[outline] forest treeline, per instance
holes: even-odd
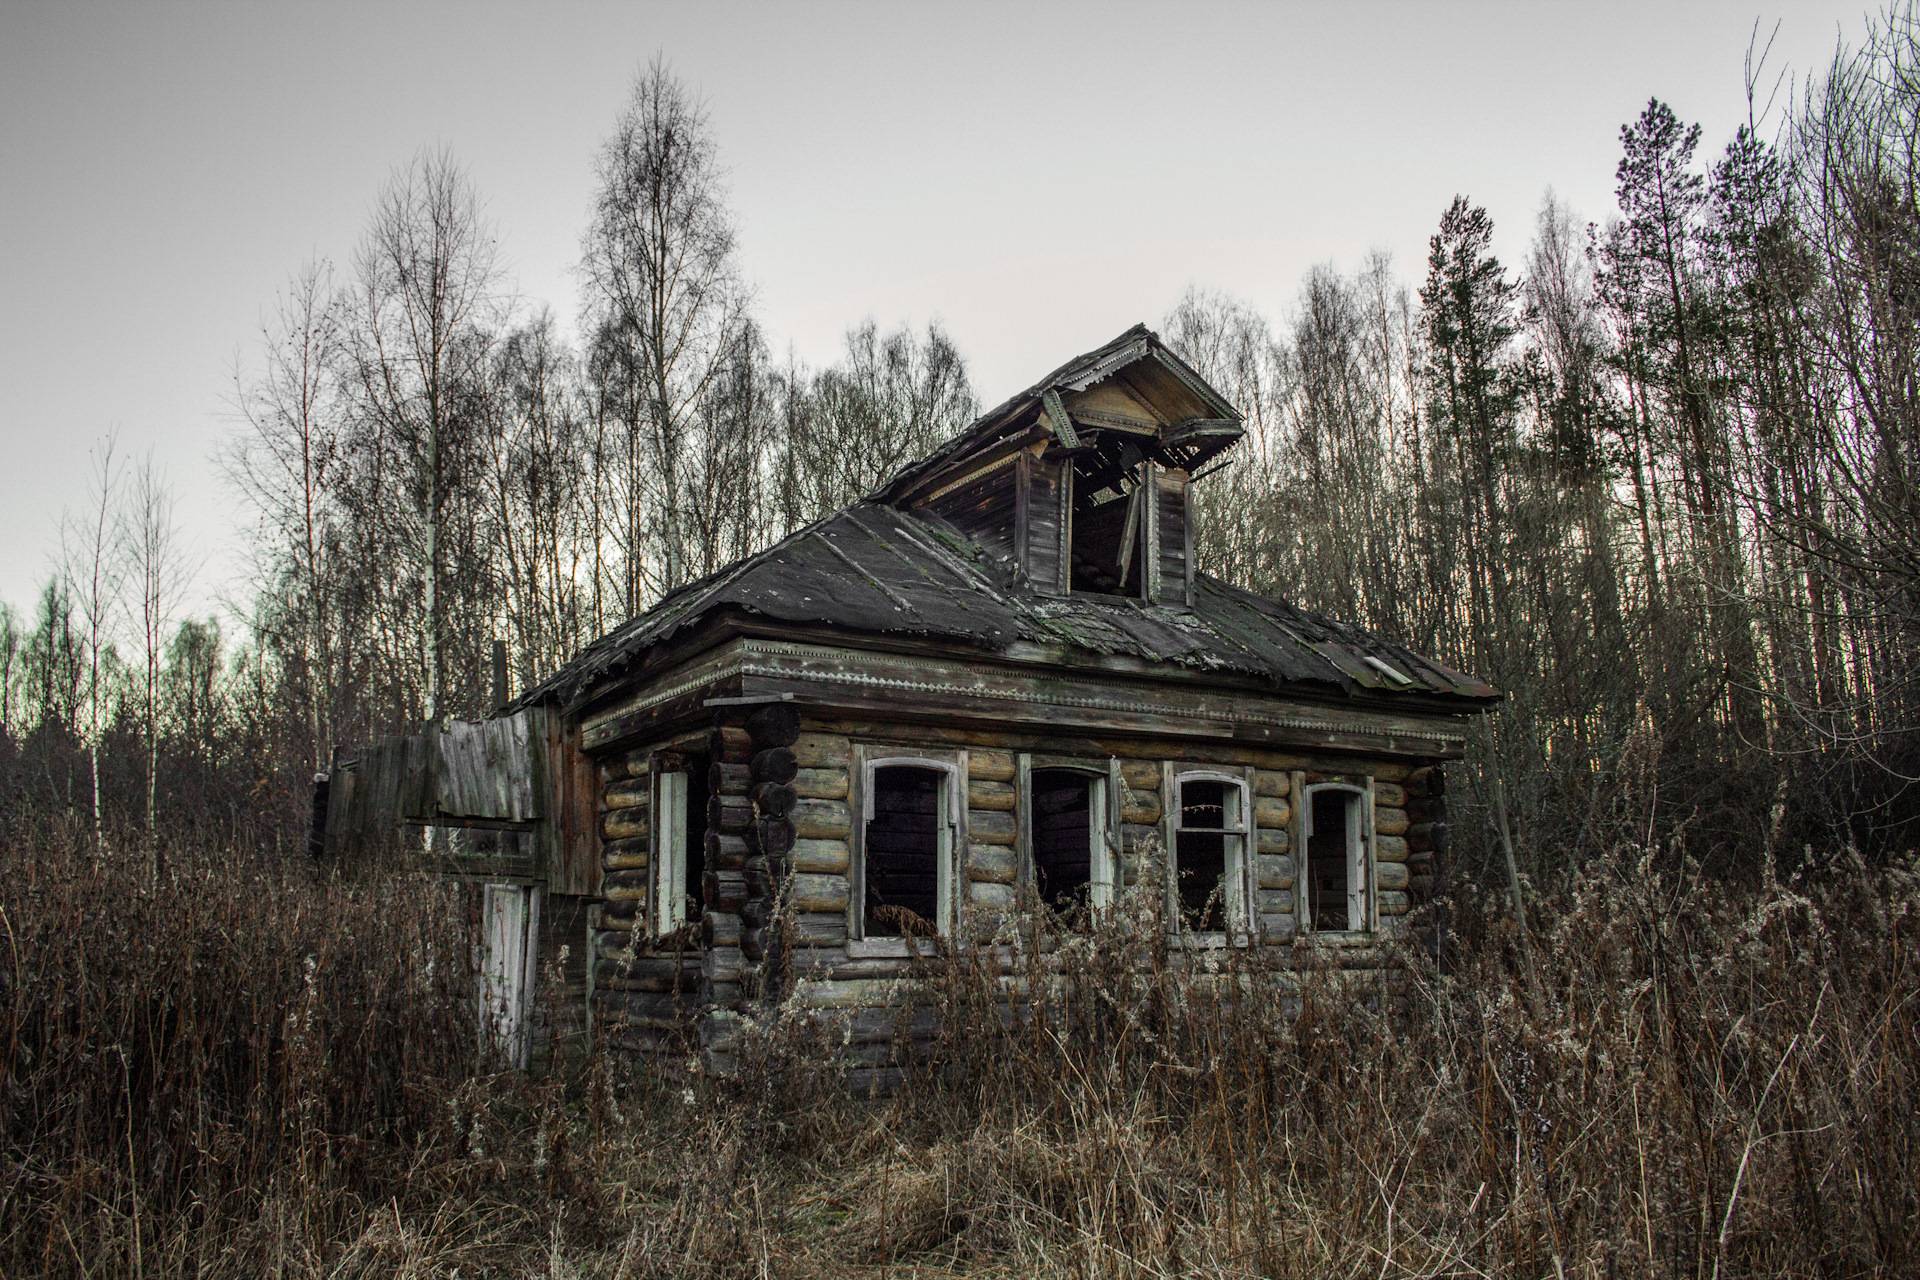
[[[1920,203],[1920,23],[1911,4],[1886,15],[1793,99],[1762,111],[1717,150],[1657,99],[1621,128],[1615,206],[1590,223],[1549,193],[1522,262],[1495,257],[1491,214],[1463,196],[1442,212],[1418,280],[1378,255],[1353,272],[1316,267],[1284,308],[1194,289],[1161,321],[1161,333],[1248,414],[1249,436],[1235,460],[1197,486],[1201,566],[1221,577],[1367,627],[1491,679],[1510,696],[1475,739],[1463,776],[1462,863],[1544,876],[1635,843],[1734,873],[1835,851],[1874,858],[1911,848],[1920,765]],[[760,326],[720,177],[717,142],[693,92],[658,62],[643,72],[597,159],[597,194],[582,234],[577,325],[509,295],[477,191],[452,155],[430,151],[394,173],[350,257],[297,270],[235,384],[236,431],[224,461],[246,513],[255,574],[241,631],[178,615],[186,573],[162,478],[100,446],[90,500],[66,521],[61,571],[26,612],[0,611],[0,808],[9,824],[64,823],[106,840],[236,839],[300,848],[310,781],[337,745],[491,707],[490,649],[504,639],[519,688],[663,595],[857,497],[978,412],[963,356],[943,331],[854,325],[836,362],[811,370]]]

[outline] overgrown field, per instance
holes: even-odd
[[[1828,866],[1818,883],[1728,889],[1628,855],[1533,906],[1531,937],[1458,903],[1445,973],[1422,962],[1394,996],[1309,968],[1291,998],[1232,959],[1212,972],[1168,968],[1126,912],[1102,935],[1071,942],[1057,981],[1009,1032],[993,977],[959,958],[928,979],[945,1028],[940,1059],[888,1099],[856,1101],[817,1062],[820,1032],[779,1023],[749,1045],[736,1080],[619,1078],[605,1062],[574,1063],[544,1081],[491,1073],[475,1048],[463,915],[456,894],[423,878],[343,885],[231,852],[175,859],[157,887],[138,856],[97,858],[71,842],[7,849],[0,898],[0,1274],[79,1276],[1369,1275],[1896,1276],[1914,1272],[1919,1157],[1915,937],[1920,895],[1911,874]]]

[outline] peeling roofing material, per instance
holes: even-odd
[[[1490,700],[1500,696],[1490,686],[1360,630],[1196,573],[1192,608],[1165,607],[1107,595],[1046,596],[1031,589],[1015,566],[990,554],[939,520],[865,500],[799,532],[779,544],[669,595],[651,610],[605,636],[519,702],[573,701],[704,619],[731,611],[773,623],[830,627],[851,633],[939,640],[992,657],[1019,642],[1061,647],[1094,656],[1117,656],[1335,696],[1383,695],[1394,700]],[[1400,685],[1368,659],[1377,659],[1408,679]]]

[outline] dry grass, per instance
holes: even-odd
[[[1587,876],[1538,911],[1530,940],[1498,921],[1462,918],[1444,975],[1418,963],[1396,988],[1328,970],[1278,974],[1257,957],[1169,965],[1144,908],[1054,950],[1016,1019],[980,949],[933,968],[925,988],[945,1027],[893,1095],[860,1102],[816,1063],[832,1031],[791,1017],[751,1037],[735,1079],[623,1078],[601,1061],[544,1082],[491,1074],[473,1046],[457,898],[426,883],[341,885],[224,861],[176,868],[168,885],[146,889],[137,870],[54,846],[10,858],[0,942],[0,1274],[650,1277],[654,1276],[1903,1275],[1913,1272],[1917,1161],[1914,933],[1920,898],[1911,878],[1847,869],[1818,892],[1777,885],[1738,894],[1636,866]],[[1034,948],[1039,935],[1023,928],[1001,946]]]

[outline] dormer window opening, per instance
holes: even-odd
[[[1124,438],[1103,437],[1100,447],[1075,458],[1072,466],[1070,564],[1070,591],[1143,597],[1143,586],[1150,546],[1152,485],[1146,479],[1152,469],[1138,445]]]

